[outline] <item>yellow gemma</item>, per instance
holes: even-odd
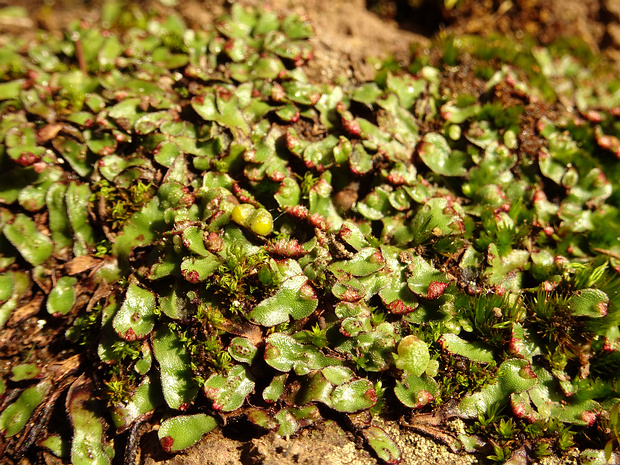
[[[232,220],[240,225],[248,227],[250,225],[249,221],[251,216],[255,210],[254,206],[248,203],[244,204],[237,205],[233,208],[232,213]]]
[[[273,227],[273,220],[272,216],[266,209],[262,208],[257,208],[251,215],[249,220],[251,229],[254,233],[262,236],[267,235],[272,231]]]

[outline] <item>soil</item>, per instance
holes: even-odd
[[[496,32],[511,35],[518,39],[526,34],[533,35],[544,45],[560,37],[578,37],[584,40],[594,52],[614,60],[620,69],[620,0],[463,0],[452,9],[445,9],[441,0],[368,0],[268,0],[241,0],[242,4],[263,4],[283,13],[307,14],[315,27],[314,56],[307,70],[308,77],[315,82],[338,82],[343,79],[363,81],[373,77],[379,59],[390,57],[399,62],[407,62],[412,48],[428,48],[432,36],[437,34],[462,33],[486,35]],[[197,444],[183,453],[173,456],[164,453],[153,431],[141,436],[136,461],[142,464],[201,464],[236,465],[240,464],[287,465],[291,464],[322,465],[342,464],[373,465],[378,460],[362,446],[360,439],[334,421],[328,420],[312,429],[306,429],[293,438],[281,438],[272,433],[264,435],[239,434],[229,428],[212,432]],[[400,446],[403,456],[402,464],[462,464],[477,463],[476,457],[452,453],[448,445],[457,432],[439,430],[423,422],[411,429],[392,422],[382,424]],[[97,19],[99,1],[49,0],[0,0],[0,7],[18,5],[27,7],[31,18],[0,25],[1,29],[29,35],[38,27],[56,32],[74,18]],[[180,0],[175,8],[194,26],[209,22],[224,12],[229,5],[222,0],[186,1]],[[36,311],[23,315],[24,326],[32,323],[32,332],[36,333]],[[51,454],[43,456],[44,464],[60,463]],[[160,3],[146,1],[142,2],[166,10]],[[0,344],[7,342],[11,336],[5,331]],[[563,463],[576,463],[576,458],[568,457]],[[561,463],[558,459],[551,458],[549,463]],[[416,10],[412,4],[422,4]]]

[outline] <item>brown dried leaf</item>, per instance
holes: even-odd
[[[66,263],[65,263],[64,267],[69,275],[74,275],[89,270],[99,264],[101,260],[90,255],[82,255],[75,258]]]

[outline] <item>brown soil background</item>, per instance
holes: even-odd
[[[311,20],[316,32],[314,39],[315,54],[307,70],[310,79],[320,82],[337,82],[343,78],[361,81],[372,79],[377,61],[368,58],[385,58],[392,55],[396,60],[406,62],[412,47],[429,47],[433,35],[444,33],[488,35],[492,32],[499,32],[519,38],[527,34],[535,36],[543,45],[561,37],[581,37],[597,55],[613,60],[620,71],[620,0],[464,0],[453,10],[442,9],[443,0],[425,0],[419,9],[413,9],[405,1],[377,0],[366,2],[362,0],[240,0],[241,4],[262,5],[283,13],[297,13],[307,15]],[[273,433],[254,438],[246,431],[228,427],[214,431],[197,444],[183,453],[175,456],[165,454],[158,444],[156,432],[146,432],[141,438],[136,464],[227,465],[372,465],[378,462],[363,446],[353,433],[343,430],[335,421],[327,421],[317,427],[304,430],[293,438],[279,438]],[[17,5],[27,7],[30,19],[0,25],[0,30],[27,35],[38,27],[53,31],[62,30],[69,21],[78,18],[96,21],[101,1],[49,0],[0,1],[0,7]],[[441,433],[430,428],[425,436],[394,424],[381,424],[398,443],[402,452],[402,463],[406,465],[460,464],[479,463],[474,456],[452,454],[441,442]],[[180,0],[174,9],[183,15],[192,27],[208,23],[226,11],[229,3],[223,0]],[[575,456],[561,460],[552,457],[540,463],[578,463]],[[63,463],[47,453],[41,457],[41,463],[52,464]],[[142,4],[166,10],[161,4],[144,0]],[[122,457],[117,457],[117,463],[122,463]]]

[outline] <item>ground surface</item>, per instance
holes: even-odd
[[[394,56],[396,60],[406,61],[412,47],[428,47],[431,35],[443,32],[486,34],[496,31],[518,37],[526,33],[534,35],[544,44],[562,36],[579,36],[595,51],[620,63],[620,0],[560,0],[468,1],[452,11],[443,11],[435,5],[440,1],[428,0],[421,10],[412,10],[405,2],[349,0],[274,0],[263,2],[256,0],[245,0],[241,3],[269,5],[277,11],[308,14],[315,28],[315,54],[307,74],[315,81],[335,82],[344,77],[361,81],[373,78],[374,62],[368,58]],[[283,439],[272,434],[238,440],[234,432],[213,431],[201,442],[182,454],[174,456],[164,454],[154,433],[145,433],[140,442],[140,464],[211,464],[226,465],[249,464],[293,464],[322,465],[351,464],[370,465],[378,462],[371,454],[359,446],[354,436],[330,420],[316,429],[303,431],[295,438]],[[97,2],[51,1],[28,0],[23,2],[0,0],[0,7],[19,4],[28,7],[32,18],[18,23],[0,24],[0,29],[12,29],[26,35],[39,26],[51,30],[62,29],[67,22],[75,18],[97,18]],[[477,463],[473,457],[452,454],[447,447],[434,440],[393,424],[384,426],[401,446],[404,464],[456,464]],[[181,1],[175,8],[195,25],[208,22],[225,11],[226,3],[220,0]],[[54,464],[57,459],[48,456],[45,462]]]

